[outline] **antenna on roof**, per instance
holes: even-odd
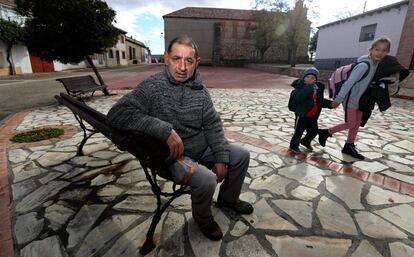
[[[367,0],[365,0],[363,9],[363,13],[365,13],[366,6],[367,2]]]

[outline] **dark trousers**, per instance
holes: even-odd
[[[211,169],[214,164],[214,157],[210,148],[207,149],[199,160],[194,160],[188,157],[183,158],[188,162],[189,162],[196,167],[196,171],[189,181],[192,204],[192,212],[194,219],[200,222],[206,222],[212,219],[213,217],[211,210],[211,206],[214,192],[217,185],[217,179],[216,175]],[[248,168],[250,159],[250,154],[246,149],[238,145],[231,144],[228,146],[230,151],[228,168],[228,172],[220,188],[218,199],[219,199],[229,202],[234,202],[238,200]],[[175,162],[170,167],[174,181],[177,183],[181,184],[183,178],[180,174],[181,167]]]
[[[306,134],[304,138],[302,139],[303,143],[308,144],[312,143],[311,142],[316,136],[318,132],[318,124],[317,122],[318,118],[318,114],[313,117],[300,117],[296,115],[295,122],[295,129],[294,134],[290,142],[290,146],[291,148],[295,148],[299,146],[304,131],[306,130]]]

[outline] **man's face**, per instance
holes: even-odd
[[[195,51],[192,47],[176,43],[172,46],[171,53],[165,52],[164,57],[167,66],[170,73],[176,81],[180,82],[184,82],[188,80],[193,74],[199,63],[200,59],[195,57]]]

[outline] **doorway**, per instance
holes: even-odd
[[[116,55],[117,65],[120,65],[120,51],[118,50],[116,50]]]

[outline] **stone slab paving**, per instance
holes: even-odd
[[[413,102],[401,99],[392,99],[393,107],[384,114],[375,111],[372,119],[359,135],[357,146],[369,159],[357,162],[339,153],[347,134],[341,133],[328,140],[327,147],[323,148],[314,142],[315,151],[302,154],[293,154],[286,150],[293,130],[294,115],[286,109],[289,90],[256,89],[239,90],[212,89],[211,93],[217,109],[221,114],[229,141],[245,146],[251,153],[251,163],[240,197],[256,206],[253,214],[240,216],[228,210],[221,210],[213,206],[214,215],[224,233],[224,238],[217,242],[210,241],[201,234],[191,216],[190,196],[184,196],[175,200],[158,225],[154,239],[158,247],[147,256],[183,256],[198,257],[231,256],[326,257],[347,256],[351,257],[366,256],[402,257],[414,256],[414,223],[412,217],[414,210],[414,141]],[[99,134],[94,135],[85,145],[85,156],[76,156],[76,147],[82,138],[74,116],[62,105],[32,110],[12,117],[14,126],[7,123],[1,129],[0,175],[7,177],[7,181],[0,180],[0,196],[8,201],[0,201],[0,236],[1,256],[22,256],[26,257],[55,256],[93,257],[102,256],[138,256],[155,206],[155,201],[140,165],[130,154],[121,152],[107,139]],[[9,136],[14,133],[44,126],[56,126],[65,128],[65,135],[59,139],[32,144],[12,144],[7,141]],[[88,101],[89,105],[105,113],[124,94],[120,92],[115,96],[94,98]],[[327,127],[342,121],[343,110],[323,110],[319,127]],[[161,180],[161,187],[168,191],[171,187],[171,182]]]

